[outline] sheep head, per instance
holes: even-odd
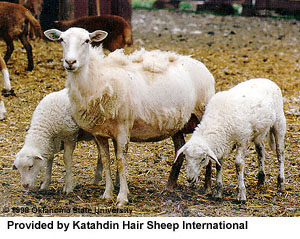
[[[190,182],[194,183],[198,181],[198,176],[203,167],[204,167],[208,165],[209,161],[215,161],[220,167],[221,165],[217,158],[213,152],[205,142],[205,141],[197,140],[191,140],[184,145],[181,149],[179,149],[176,155],[175,162],[181,153],[184,153],[187,161],[186,171],[187,173],[187,180]]]
[[[63,56],[64,60],[63,64],[65,69],[69,72],[75,73],[88,63],[89,59],[89,53],[90,43],[95,42],[99,42],[106,38],[108,34],[107,32],[99,30],[93,31],[95,32],[90,33],[84,29],[75,27],[71,28],[64,32],[62,32],[56,29],[51,29],[44,32],[45,35],[48,39],[61,42],[63,49]]]
[[[45,165],[46,164],[46,160],[39,154],[33,150],[27,148],[22,150],[21,150],[16,156],[13,167],[14,169],[18,169],[20,173],[21,177],[21,182],[22,186],[26,189],[30,189],[33,187],[35,178],[40,171]]]

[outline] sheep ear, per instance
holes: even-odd
[[[107,37],[108,33],[105,31],[99,30],[97,30],[89,34],[91,42],[99,42],[103,40]]]
[[[207,153],[206,151],[206,155],[210,160],[215,161],[221,168],[221,165],[217,158],[211,149],[209,149]]]
[[[186,147],[185,145],[181,147],[176,153],[175,158],[173,164],[176,163],[177,160],[180,155],[185,151]]]
[[[48,29],[50,30],[46,30],[44,33],[45,36],[49,39],[54,41],[58,41],[59,40],[62,33],[62,32],[56,29]]]
[[[34,156],[33,159],[36,160],[44,160],[44,158],[40,156]]]

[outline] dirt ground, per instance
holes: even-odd
[[[114,202],[105,202],[100,198],[104,191],[104,182],[99,186],[90,185],[95,170],[97,154],[94,142],[80,142],[74,153],[73,170],[76,186],[73,193],[67,195],[63,193],[64,166],[61,153],[55,155],[52,182],[49,190],[27,192],[20,186],[20,177],[19,172],[11,169],[15,155],[22,147],[32,114],[39,101],[48,93],[62,89],[65,81],[65,73],[61,63],[62,51],[60,43],[32,41],[35,67],[31,73],[24,70],[27,64],[26,54],[20,43],[16,43],[16,48],[8,65],[11,77],[11,83],[16,95],[3,98],[8,112],[6,120],[0,122],[0,216],[158,216],[293,216],[300,216],[300,172],[299,141],[300,133],[299,111],[300,47],[298,40],[300,36],[300,22],[292,19],[227,16],[161,11],[133,10],[133,27],[134,45],[125,49],[128,54],[138,48],[169,50],[182,54],[191,55],[204,63],[216,78],[216,91],[229,89],[240,82],[251,78],[264,77],[273,80],[281,87],[285,102],[284,106],[287,120],[285,176],[286,180],[286,191],[280,194],[276,188],[278,165],[275,155],[268,148],[266,162],[266,184],[264,188],[256,188],[258,169],[257,160],[253,145],[249,145],[246,160],[245,181],[248,199],[245,204],[238,204],[235,200],[237,183],[233,155],[225,160],[224,181],[224,195],[222,200],[218,201],[203,193],[203,175],[196,186],[190,187],[185,178],[185,164],[181,171],[177,187],[174,192],[167,192],[165,188],[174,155],[174,151],[171,139],[155,143],[131,143],[127,157],[128,168],[129,204],[123,208],[117,208]],[[0,41],[0,53],[5,53],[5,44]],[[42,172],[36,181],[36,189],[41,184]],[[115,172],[115,163],[113,159],[111,171]],[[114,197],[116,199],[118,189],[116,185]],[[110,154],[114,160],[113,149]]]

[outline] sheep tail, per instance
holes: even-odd
[[[29,10],[26,10],[25,13],[26,20],[28,20],[30,24],[33,28],[35,32],[36,37],[41,38],[43,37],[43,35],[40,23],[39,22],[31,13]]]
[[[132,32],[130,27],[129,25],[125,27],[124,30],[124,34],[125,44],[129,45],[128,46],[132,45],[133,42],[132,37]]]

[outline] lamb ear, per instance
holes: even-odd
[[[50,30],[46,30],[44,33],[45,36],[49,39],[54,41],[58,41],[59,40],[62,33],[62,32],[56,29],[48,29]]]
[[[41,156],[37,155],[38,156],[33,156],[33,159],[36,160],[43,160],[45,159]]]
[[[181,147],[176,153],[175,158],[173,164],[176,163],[177,160],[180,155],[185,151],[186,147],[185,145]]]
[[[210,160],[215,161],[221,168],[221,165],[216,156],[210,148],[207,153],[206,151],[207,155],[207,156]]]
[[[99,42],[103,40],[107,37],[108,33],[105,31],[99,30],[97,30],[89,34],[91,42]]]

